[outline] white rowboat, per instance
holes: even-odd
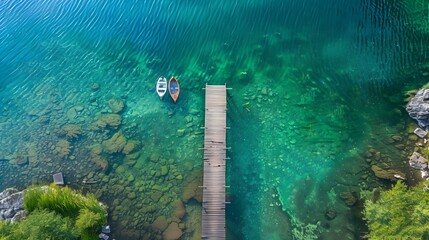
[[[166,94],[167,90],[167,81],[165,77],[160,77],[157,82],[156,87],[156,91],[161,99],[163,99],[163,96]]]

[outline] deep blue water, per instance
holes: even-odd
[[[131,137],[143,142],[141,152],[159,151],[176,160],[184,175],[190,174],[180,167],[187,164],[195,165],[194,171],[202,170],[197,145],[202,143],[201,135],[189,133],[190,140],[176,139],[175,124],[185,128],[184,119],[192,109],[203,109],[204,94],[201,88],[206,84],[226,84],[233,88],[228,97],[228,142],[231,147],[227,181],[231,187],[228,191],[232,203],[227,207],[228,239],[292,239],[310,239],[311,227],[317,226],[316,232],[328,239],[341,237],[358,238],[362,225],[357,215],[344,205],[339,196],[343,191],[359,191],[362,186],[362,174],[372,174],[360,166],[366,160],[360,156],[371,147],[389,154],[400,166],[402,154],[392,146],[378,140],[403,131],[408,119],[402,108],[401,92],[409,81],[417,86],[420,81],[406,75],[422,65],[426,56],[425,37],[412,27],[417,16],[410,16],[405,1],[292,0],[202,1],[113,1],[100,0],[78,1],[29,1],[5,0],[0,3],[0,100],[2,108],[1,157],[13,157],[24,149],[27,155],[47,156],[42,142],[56,142],[56,137],[43,137],[44,133],[51,132],[68,122],[63,113],[75,105],[84,106],[91,113],[108,111],[104,108],[92,109],[90,85],[96,81],[103,87],[97,98],[106,101],[112,97],[120,97],[128,101],[122,130]],[[155,80],[161,75],[177,75],[182,85],[181,101],[175,107],[170,103],[161,104],[153,93]],[[24,169],[10,167],[14,172],[2,171],[2,187],[24,184],[35,178],[46,181],[35,169],[50,168],[42,160],[38,165]],[[49,123],[43,126],[36,124],[32,111],[48,109]],[[339,215],[334,221],[328,223],[323,214],[328,207],[334,207]],[[135,238],[147,236],[146,225],[131,226]],[[103,138],[88,130],[84,141],[95,143]],[[150,224],[156,217],[156,213],[137,217]],[[89,126],[93,118],[83,118],[74,121],[83,126]],[[113,205],[112,194],[104,192],[103,198]],[[108,158],[121,166],[121,155]],[[201,114],[193,119],[198,126],[203,124]],[[75,142],[76,156],[84,148]],[[117,229],[118,237],[129,229]],[[114,179],[116,168],[109,176]],[[60,114],[50,114],[60,108]],[[166,111],[176,113],[172,118]],[[189,233],[182,238],[192,239]]]

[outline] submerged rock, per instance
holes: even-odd
[[[100,158],[97,158],[93,159],[94,162],[97,167],[104,173],[106,173],[109,168],[109,162],[107,160]]]
[[[81,127],[79,125],[73,124],[66,124],[62,126],[60,130],[56,131],[59,136],[64,136],[68,139],[75,139],[79,137],[82,133]]]
[[[351,206],[355,205],[357,201],[357,194],[354,192],[342,192],[340,195],[341,199],[346,203],[346,205],[350,207]]]
[[[173,202],[174,216],[179,219],[183,218],[184,214],[185,216],[186,211],[182,201],[181,200],[177,200]]]
[[[97,120],[92,125],[99,129],[107,127],[117,128],[122,124],[122,120],[120,115],[116,114],[103,114],[99,116],[98,116]]]
[[[325,213],[325,216],[327,220],[331,220],[335,219],[336,215],[336,211],[332,208],[328,208]]]
[[[123,100],[115,98],[113,98],[108,101],[108,104],[113,113],[118,113],[122,112],[125,106],[125,104]]]
[[[384,179],[392,181],[396,181],[398,180],[395,176],[395,175],[406,176],[402,172],[395,170],[390,169],[386,170],[376,165],[373,165],[371,168],[377,178]]]
[[[188,112],[192,115],[198,115],[199,114],[199,110],[195,109],[192,109]]]
[[[163,235],[163,239],[168,240],[175,240],[180,238],[182,234],[182,230],[179,228],[178,223],[174,222],[171,222],[167,229],[163,232],[162,237]]]
[[[91,89],[92,91],[96,91],[100,89],[100,84],[96,83],[92,83],[91,85]]]
[[[71,109],[67,110],[66,114],[67,118],[71,120],[75,118],[76,118],[78,113],[77,112],[74,108],[69,108]]]
[[[152,228],[154,231],[158,231],[162,232],[163,231],[167,228],[168,224],[167,220],[165,216],[159,216],[152,224]]]
[[[126,144],[126,139],[123,135],[121,131],[116,132],[111,138],[103,142],[102,145],[104,151],[110,154],[115,153],[121,152]]]
[[[57,142],[53,150],[54,154],[58,155],[60,158],[64,158],[70,154],[71,152],[72,147],[68,141],[62,139]]]
[[[177,132],[177,136],[181,137],[182,136],[184,135],[186,130],[184,129],[178,129]]]
[[[131,200],[136,198],[137,196],[134,192],[130,192],[129,194],[128,192],[128,198],[131,199]]]
[[[28,164],[29,160],[29,157],[28,156],[24,156],[20,155],[21,156],[17,156],[14,160],[17,165],[22,166]]]
[[[168,170],[167,166],[162,166],[161,169],[161,176],[164,176],[168,174]]]
[[[122,151],[123,153],[127,155],[134,151],[137,147],[139,143],[140,142],[136,141],[130,140],[132,141],[128,141],[124,147]]]
[[[100,144],[95,144],[91,146],[90,145],[90,150],[92,155],[100,155],[102,152],[102,145]]]
[[[160,160],[160,155],[156,153],[152,153],[154,154],[151,154],[150,159],[149,157],[150,161],[154,162],[158,162],[159,158]]]

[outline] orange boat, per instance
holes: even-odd
[[[175,104],[179,96],[180,92],[180,85],[178,81],[176,80],[174,76],[169,80],[169,93]]]

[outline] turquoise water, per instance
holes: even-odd
[[[228,96],[228,143],[230,147],[227,179],[228,185],[227,230],[229,239],[359,239],[365,229],[360,218],[358,206],[348,208],[341,199],[341,192],[354,192],[387,184],[376,179],[367,164],[365,155],[368,149],[375,149],[393,166],[403,168],[407,149],[400,149],[389,141],[393,135],[405,135],[409,120],[403,108],[403,91],[419,86],[425,79],[414,73],[423,65],[427,52],[424,35],[413,27],[415,19],[405,1],[370,1],[298,0],[238,1],[84,1],[30,1],[7,0],[0,3],[0,100],[2,108],[0,119],[0,159],[0,176],[2,189],[12,185],[23,187],[32,183],[49,182],[53,173],[62,171],[71,186],[94,193],[110,206],[110,219],[115,235],[120,239],[159,239],[163,234],[154,230],[152,223],[162,215],[170,222],[184,223],[182,239],[199,239],[201,211],[198,202],[184,197],[190,190],[196,200],[201,182],[203,135],[201,129],[204,117],[204,84],[225,84],[232,88]],[[161,76],[174,76],[181,82],[181,95],[176,105],[167,97],[161,102],[155,92],[155,81]],[[108,105],[112,98],[125,103],[125,109],[119,112],[122,122],[119,127],[100,126],[98,120],[113,110]],[[124,150],[109,151],[106,143],[117,133],[136,146],[128,152]],[[77,138],[62,135],[66,124],[80,127]],[[327,208],[334,208],[338,216],[331,222],[324,217]],[[186,207],[186,215],[179,214],[177,205]],[[93,180],[94,184],[82,185],[83,178]],[[18,164],[17,159],[28,158],[28,163]]]

